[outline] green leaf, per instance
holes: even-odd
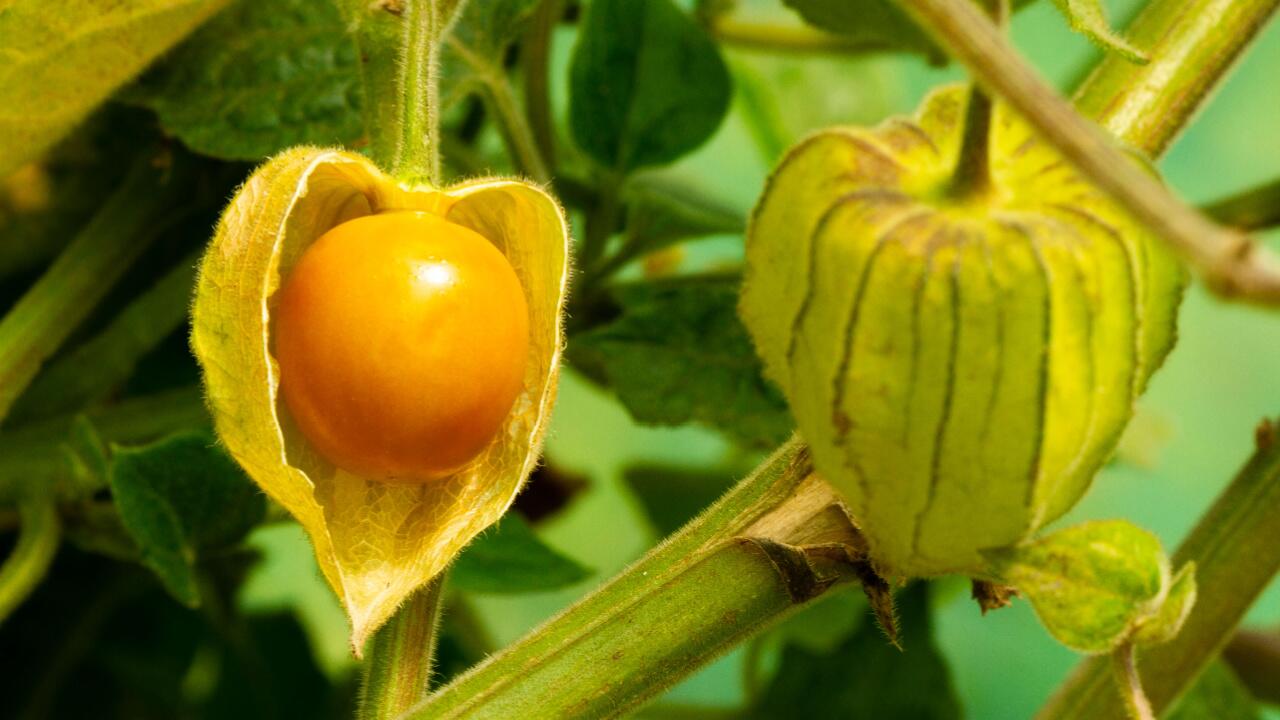
[[[44,0],[7,0],[0,11],[0,178],[34,158],[67,133],[111,93],[226,4],[226,0],[88,0],[52,5]]]
[[[736,311],[738,280],[737,276],[700,276],[621,286],[615,293],[622,315],[606,325],[576,336],[570,347],[570,360],[581,367],[599,373],[615,390],[631,414],[642,423],[677,426],[694,420],[720,428],[746,444],[774,447],[789,436],[793,423],[782,394],[764,379],[762,367]]]
[[[1117,53],[1132,62],[1145,64],[1149,59],[1145,52],[1134,46],[1111,29],[1102,0],[1054,0],[1054,3],[1067,19],[1073,29],[1085,35],[1092,42],[1107,51]]]
[[[625,469],[622,478],[636,496],[658,535],[664,537],[679,529],[728,490],[740,474],[727,468],[696,470],[669,465],[639,464]]]
[[[488,76],[495,75],[501,77],[505,72],[503,61],[507,49],[516,41],[539,4],[539,0],[484,0],[479,2],[467,2],[445,39],[440,53],[441,75],[441,105],[447,107],[489,82]]]
[[[227,159],[258,160],[297,144],[340,145],[357,140],[362,135],[361,89],[356,50],[335,3],[309,0],[277,0],[270,2],[241,1],[192,36],[155,72],[148,75],[129,97],[157,111],[164,128],[197,152]]]
[[[576,143],[604,168],[624,172],[645,166],[669,163],[699,146],[714,133],[727,111],[730,98],[730,77],[715,45],[697,24],[669,0],[595,0],[588,8],[572,58],[570,72],[570,124]]]
[[[1135,641],[1142,645],[1154,645],[1168,642],[1177,636],[1194,607],[1197,597],[1197,588],[1194,562],[1189,562],[1183,565],[1171,581],[1168,592],[1158,611],[1141,623],[1135,634]]]
[[[893,0],[784,0],[784,4],[800,14],[808,24],[823,30],[844,36],[856,42],[865,43],[868,50],[905,51],[925,55],[938,62],[945,62],[946,56],[928,36]]]
[[[263,519],[265,511],[265,499],[237,465],[208,435],[194,433],[174,436],[143,447],[117,449],[110,472],[110,487],[126,529],[140,547],[142,563],[154,571],[173,596],[188,606],[197,606],[200,600],[195,567],[201,553],[232,546]]]
[[[1094,521],[1068,528],[1021,546],[984,552],[995,578],[1026,595],[1049,632],[1067,647],[1088,653],[1106,653],[1125,640],[1141,621],[1158,609],[1153,605],[1165,596],[1170,579],[1168,561],[1156,536],[1125,521]]]
[[[903,647],[901,651],[890,644],[876,624],[867,620],[830,653],[816,653],[791,644],[784,651],[778,672],[750,713],[753,718],[908,718],[918,720],[948,720],[961,718],[960,705],[945,661],[933,641],[928,608],[928,584],[917,583],[899,594],[899,611]]]
[[[1166,720],[1258,720],[1262,717],[1257,704],[1243,684],[1228,665],[1220,659],[1210,664],[1191,688],[1166,716]]]
[[[591,575],[592,571],[542,542],[526,522],[516,514],[508,513],[499,523],[477,537],[461,554],[453,565],[449,578],[455,588],[476,593],[509,594],[536,592],[553,590],[577,583]]]

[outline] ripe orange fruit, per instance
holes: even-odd
[[[464,467],[484,450],[502,426],[522,388],[529,339],[528,310],[522,286],[509,262],[493,244],[473,231],[426,212],[391,212],[350,220],[321,235],[303,254],[283,284],[274,313],[274,351],[280,365],[280,387],[289,412],[316,449],[334,465],[367,478],[410,483],[444,477]]]

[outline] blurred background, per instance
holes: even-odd
[[[356,665],[347,648],[347,626],[299,527],[268,512],[236,557],[218,567],[234,579],[209,592],[201,610],[188,610],[169,598],[146,571],[65,546],[46,585],[0,631],[0,716],[27,717],[348,717]],[[571,367],[565,372],[547,446],[547,465],[517,508],[545,544],[589,572],[566,588],[528,593],[458,592],[447,608],[441,672],[454,673],[479,656],[516,639],[634,560],[763,456],[707,426],[657,427],[636,423],[614,394]],[[1183,305],[1178,346],[1146,394],[1115,462],[1104,470],[1085,499],[1059,526],[1084,519],[1124,517],[1156,532],[1169,550],[1175,547],[1251,452],[1254,425],[1280,410],[1280,320],[1274,314],[1216,301],[1196,286]],[[638,181],[694,188],[721,208],[745,216],[782,148],[815,128],[838,123],[873,124],[890,115],[911,112],[930,87],[964,78],[956,67],[934,67],[918,56],[825,57],[782,54],[725,45],[721,47],[735,82],[731,111],[709,142],[670,166],[645,171]],[[995,720],[1029,718],[1080,658],[1046,635],[1025,601],[982,617],[962,581],[941,580],[930,587],[934,637],[964,717]],[[1191,202],[1204,203],[1271,179],[1280,171],[1279,24],[1272,24],[1206,109],[1159,164],[1170,186]],[[737,649],[673,689],[640,715],[650,718],[728,717],[767,687],[780,664],[835,654],[841,642],[870,623],[862,598],[846,589]],[[1016,15],[1012,33],[1017,46],[1060,88],[1069,88],[1099,54],[1045,1]],[[622,278],[731,269],[741,262],[741,234],[712,234],[626,267]],[[194,373],[180,328],[142,361],[124,393],[190,386]],[[568,100],[568,69],[576,29],[562,23],[552,44],[550,97],[562,135]],[[480,165],[501,172],[509,170],[496,129],[485,127],[473,145]],[[1252,608],[1248,625],[1280,630],[1279,583]],[[742,10],[765,22],[798,23],[797,17],[776,3],[756,0]],[[39,270],[30,266],[0,278],[0,302],[11,303]],[[146,81],[117,100],[118,111],[136,113],[142,126],[154,122],[129,94],[144,92]],[[183,225],[192,238],[206,238],[213,215],[204,215]],[[242,177],[249,165],[229,163],[221,191]],[[1138,1],[1109,2],[1119,26]],[[147,261],[162,267],[199,242]],[[144,281],[125,278],[123,297]],[[844,672],[859,674],[858,662],[849,660]],[[445,122],[466,122],[458,109]]]

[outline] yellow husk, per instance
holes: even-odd
[[[357,153],[304,147],[291,149],[268,161],[246,181],[226,210],[202,264],[194,306],[193,348],[203,367],[208,402],[221,441],[265,492],[295,516],[310,536],[322,572],[348,612],[357,657],[366,640],[414,590],[442,571],[465,545],[504,513],[537,461],[553,401],[563,341],[562,314],[568,279],[569,237],[563,213],[556,201],[536,186],[510,179],[475,180],[445,189],[401,186]],[[470,467],[448,478],[419,485],[395,485],[365,479],[334,467],[318,455],[295,426],[278,394],[278,365],[272,354],[271,319],[275,292],[307,246],[328,229],[353,218],[388,209],[427,210],[486,236],[507,256],[525,288],[530,314],[530,350],[523,390],[497,438]]]

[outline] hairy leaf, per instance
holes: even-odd
[[[570,125],[577,144],[604,168],[625,172],[645,166],[669,163],[701,145],[716,130],[727,111],[730,97],[729,73],[715,45],[699,27],[670,0],[596,0],[588,7],[571,63]]]
[[[157,71],[145,77],[130,97],[156,110],[164,127],[197,152],[228,159],[258,160],[292,146],[305,144],[332,145],[354,142],[362,134],[361,88],[355,47],[334,3],[308,0],[277,0],[270,2],[242,0],[190,37]]]
[[[34,158],[67,133],[96,105],[226,4],[226,0],[89,0],[53,5],[43,0],[9,0],[0,12],[0,178]]]
[[[902,649],[892,646],[876,624],[867,619],[835,649],[827,653],[817,653],[791,644],[784,650],[778,672],[750,713],[751,718],[910,718],[917,720],[958,720],[962,714],[947,664],[934,643],[928,609],[928,584],[918,583],[898,594],[898,604]]]
[[[518,514],[508,514],[497,524],[478,536],[459,556],[450,571],[449,580],[454,587],[468,592],[498,594],[514,594],[554,590],[580,582],[591,575],[592,571],[544,543]]]
[[[645,424],[676,425],[694,421],[708,423],[751,445],[774,446],[791,433],[792,422],[781,394],[763,378],[761,366],[735,310],[738,282],[736,277],[702,276],[623,286],[616,292],[622,315],[611,323],[576,336],[569,352],[574,363],[599,370],[634,417]]]
[[[1094,521],[1068,528],[1022,546],[985,552],[992,571],[1000,582],[1011,585],[1027,596],[1049,632],[1067,647],[1089,653],[1106,653],[1122,642],[1155,611],[1168,592],[1170,577],[1168,561],[1155,535],[1124,521]]]
[[[109,478],[113,495],[125,527],[141,551],[141,561],[156,573],[172,596],[189,606],[197,606],[201,600],[194,566],[202,552],[224,548],[237,542],[264,517],[264,497],[229,456],[207,434],[178,435],[140,448],[119,448],[113,457]]]
[[[1171,581],[1166,597],[1158,610],[1140,624],[1134,635],[1135,642],[1145,645],[1155,645],[1170,641],[1179,633],[1195,605],[1197,597],[1197,588],[1194,562],[1187,562],[1176,574]]]

